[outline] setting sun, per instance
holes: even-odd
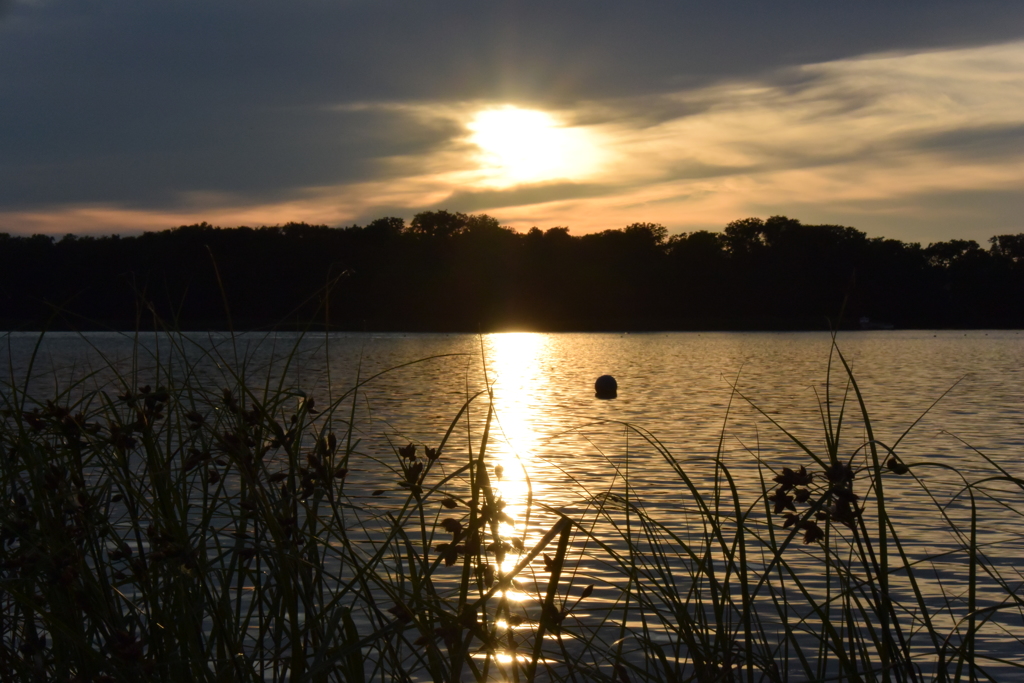
[[[482,151],[482,166],[495,184],[504,185],[540,182],[559,179],[574,179],[592,172],[598,157],[596,148],[587,131],[578,127],[567,127],[545,112],[508,106],[500,108],[484,110],[477,113],[467,125],[471,133],[468,140]]]

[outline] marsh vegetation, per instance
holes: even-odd
[[[998,678],[1023,667],[1024,615],[1019,568],[1023,482],[997,460],[977,454],[989,471],[970,479],[949,464],[877,439],[854,373],[835,344],[820,406],[821,449],[786,430],[785,417],[763,408],[762,422],[789,440],[785,455],[768,458],[748,443],[745,476],[721,452],[696,461],[667,447],[639,424],[617,424],[630,438],[622,450],[607,449],[602,486],[581,482],[571,502],[555,507],[528,494],[513,518],[496,482],[503,474],[490,454],[501,411],[489,383],[468,390],[458,410],[440,423],[433,442],[387,441],[386,451],[370,448],[357,416],[361,396],[381,375],[366,376],[324,398],[287,383],[286,365],[255,372],[229,347],[211,350],[219,376],[200,371],[178,334],[159,356],[140,358],[97,387],[87,375],[42,397],[29,388],[35,359],[16,371],[1,392],[0,667],[16,680],[574,681],[968,681]],[[679,494],[673,513],[647,504],[629,469],[638,448],[657,455]],[[929,504],[908,514],[931,516],[945,543],[919,538],[898,501],[911,491]],[[734,406],[748,400],[736,389]]]

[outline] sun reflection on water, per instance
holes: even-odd
[[[545,391],[547,379],[542,370],[542,363],[548,353],[549,339],[544,335],[532,333],[501,333],[488,335],[485,339],[485,350],[489,379],[492,383],[496,422],[492,430],[494,438],[488,446],[491,451],[490,464],[502,476],[493,478],[493,486],[506,504],[505,512],[516,521],[516,526],[502,524],[501,533],[509,537],[522,536],[531,496],[538,497],[546,486],[531,475],[537,463],[535,456],[541,436],[537,431],[539,395]],[[515,564],[515,557],[507,557],[503,569],[509,569]],[[530,539],[525,539],[528,548]]]

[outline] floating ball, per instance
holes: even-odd
[[[617,397],[617,383],[614,377],[610,375],[601,375],[595,382],[595,396],[599,399],[613,399]]]

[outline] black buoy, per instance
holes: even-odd
[[[615,399],[617,396],[617,383],[614,377],[610,375],[601,375],[595,382],[595,397],[599,399]]]

